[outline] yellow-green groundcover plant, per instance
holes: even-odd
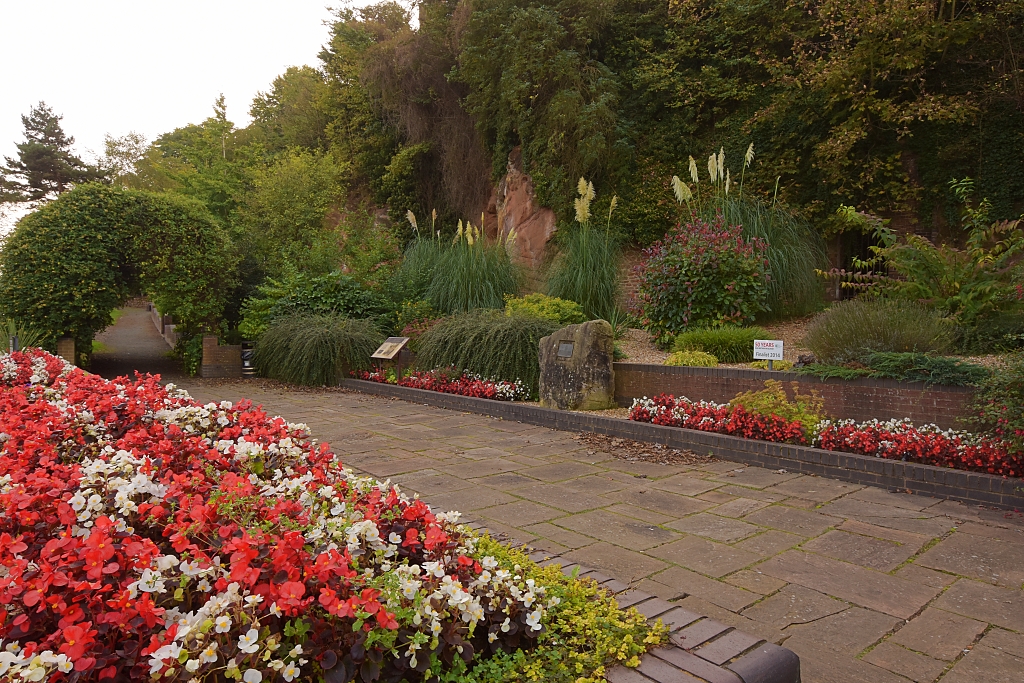
[[[538,638],[538,647],[528,652],[520,650],[510,654],[499,654],[476,665],[469,672],[451,674],[441,679],[445,683],[503,683],[515,681],[541,681],[553,683],[601,683],[609,669],[617,665],[636,667],[645,651],[665,642],[667,630],[659,620],[653,626],[646,623],[645,617],[633,608],[621,610],[610,594],[591,580],[565,577],[558,566],[539,567],[520,551],[509,548],[484,536],[478,546],[478,551],[494,557],[503,566],[517,566],[528,577],[547,588],[548,595],[559,597],[561,601],[557,610],[550,611],[551,622]]]

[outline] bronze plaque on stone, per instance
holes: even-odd
[[[561,359],[572,358],[574,347],[574,341],[564,341],[559,343],[557,353],[557,357]]]
[[[394,359],[409,341],[409,337],[390,337],[372,354],[371,358],[375,359],[390,360]]]

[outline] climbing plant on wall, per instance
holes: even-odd
[[[60,336],[74,337],[77,350],[90,350],[93,336],[112,322],[111,313],[134,295],[147,294],[162,312],[171,314],[185,334],[211,328],[219,321],[225,302],[225,273],[231,273],[232,258],[228,237],[202,204],[184,197],[91,184],[80,186],[22,219],[4,244],[0,256],[0,314],[42,334],[43,346],[53,347]]]

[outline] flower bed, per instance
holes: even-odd
[[[827,450],[852,453],[1011,477],[1024,477],[1024,455],[1010,451],[1003,441],[956,430],[944,430],[934,425],[913,426],[908,420],[870,421],[857,423],[852,420],[824,421],[807,427],[798,421],[787,421],[775,415],[767,416],[746,411],[743,407],[704,401],[694,401],[663,394],[653,398],[635,399],[629,411],[629,420],[731,435],[767,441],[813,446]]]
[[[457,374],[440,370],[426,371],[415,371],[396,380],[393,372],[377,371],[353,371],[352,375],[358,379],[380,383],[396,384],[401,386],[472,397],[506,401],[528,400],[529,396],[528,388],[520,381],[513,382],[483,378],[477,375],[467,373]]]
[[[534,680],[591,680],[610,662],[636,663],[637,656],[662,638],[661,629],[649,629],[638,612],[622,612],[595,584],[568,579],[458,524],[458,513],[437,513],[395,488],[346,470],[327,446],[311,440],[305,426],[270,417],[248,402],[201,405],[151,376],[113,382],[85,373],[42,351],[0,355],[0,659],[0,679],[24,681],[294,681],[505,680],[524,670]]]

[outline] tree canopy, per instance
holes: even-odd
[[[0,314],[44,335],[46,345],[52,347],[60,336],[74,337],[77,349],[89,351],[94,334],[111,324],[111,313],[134,295],[148,294],[161,311],[172,315],[185,333],[215,328],[222,315],[230,282],[231,256],[227,234],[199,202],[181,196],[115,188],[94,183],[79,186],[22,219],[0,253]]]
[[[30,113],[21,117],[24,128],[25,141],[17,143],[18,159],[5,157],[6,166],[0,168],[0,202],[36,202],[53,198],[78,184],[102,178],[104,174],[101,169],[87,164],[72,152],[74,138],[66,135],[61,125],[62,117],[55,114],[43,101],[31,108]]]

